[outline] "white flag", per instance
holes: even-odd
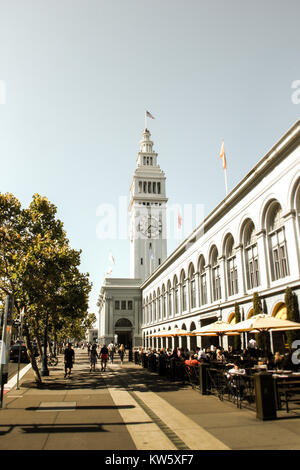
[[[115,264],[115,260],[111,252],[109,255],[109,260],[114,266]]]

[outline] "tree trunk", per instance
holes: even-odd
[[[42,382],[38,367],[36,361],[31,342],[29,330],[29,329],[25,322],[24,327],[24,334],[25,342],[27,350],[27,353],[32,366],[33,372],[34,370],[35,379],[36,383],[41,384]]]
[[[39,336],[37,332],[35,330],[35,337],[37,344],[37,346],[40,358],[42,358],[43,352],[42,353],[42,348]]]

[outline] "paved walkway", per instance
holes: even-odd
[[[13,388],[5,395],[4,406],[0,413],[0,450],[110,450],[193,450],[300,449],[300,418],[298,414],[291,412],[288,417],[270,422],[257,421],[255,412],[245,409],[237,409],[234,404],[220,401],[215,396],[202,396],[196,391],[187,386],[170,382],[127,361],[122,366],[118,360],[103,373],[98,370],[94,373],[89,372],[88,356],[86,351],[76,351],[76,362],[70,379],[64,379],[63,362],[61,356],[58,366],[50,368],[50,377],[43,377],[43,385],[40,389],[35,386],[32,369],[20,381],[20,390]]]

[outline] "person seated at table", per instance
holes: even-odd
[[[292,360],[292,354],[291,352],[289,353],[285,353],[283,358],[282,365],[282,369],[284,370],[295,371],[298,369],[298,365],[294,364]]]
[[[205,362],[209,362],[209,357],[206,352],[205,349],[196,348],[197,353],[197,357],[198,361]]]
[[[235,375],[233,374],[245,375],[246,373],[245,369],[240,367],[241,366],[237,363],[239,362],[235,362],[233,368],[232,368],[227,371],[227,375]]]
[[[274,368],[277,369],[282,369],[283,363],[283,356],[277,351],[274,356],[273,360]]]
[[[227,371],[226,375],[228,379],[228,383],[229,389],[230,389],[232,394],[235,398],[242,397],[244,392],[245,386],[245,381],[241,377],[246,375],[246,373],[245,369],[241,368],[240,367],[238,363],[236,361],[233,368]]]
[[[190,355],[189,359],[186,359],[184,363],[187,365],[193,365],[191,366],[199,365],[199,362],[197,358],[197,354],[190,354]]]
[[[221,350],[219,348],[216,353],[216,361],[221,362],[225,362],[225,357]]]

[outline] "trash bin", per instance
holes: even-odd
[[[200,390],[202,395],[207,395],[208,393],[208,378],[207,367],[209,367],[209,364],[205,363],[200,363],[199,366],[199,380]]]
[[[254,375],[254,380],[256,400],[256,418],[263,420],[271,420],[276,419],[276,405],[274,385],[274,381],[272,375],[263,372]]]
[[[161,376],[165,376],[166,374],[166,358],[163,356],[159,355],[158,358],[158,374]]]
[[[134,360],[135,364],[139,364],[139,353],[140,352],[136,351],[134,353]]]
[[[147,368],[148,366],[148,357],[146,353],[143,353],[142,356],[142,364],[143,368]]]

